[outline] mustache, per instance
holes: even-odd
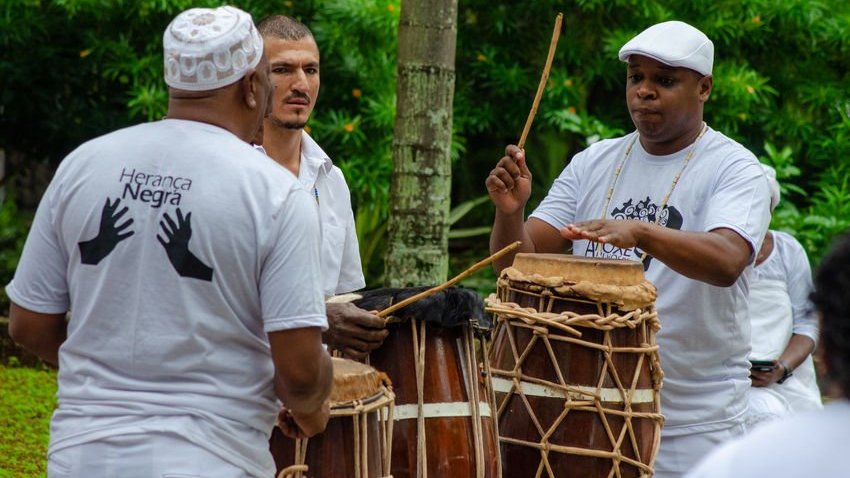
[[[302,99],[306,101],[310,102],[310,96],[305,93],[296,91],[284,98],[284,101],[287,102],[293,99]]]

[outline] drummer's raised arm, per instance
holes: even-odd
[[[490,253],[498,251],[514,241],[522,241],[522,245],[514,252],[494,261],[494,269],[498,272],[510,265],[516,252],[562,252],[569,247],[570,242],[565,240],[554,227],[540,220],[531,217],[526,223],[524,217],[524,208],[530,196],[532,176],[526,164],[525,152],[514,145],[506,146],[505,154],[490,173],[485,182],[489,195],[495,207],[495,217],[490,239]]]

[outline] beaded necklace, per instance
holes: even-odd
[[[694,154],[697,144],[707,130],[707,124],[703,122],[701,130],[684,159],[681,168],[675,176],[669,189],[657,211],[654,224],[658,225],[661,219],[662,213],[689,162]],[[639,138],[639,133],[637,133],[626,149],[623,158],[615,170],[609,190],[602,211],[601,220],[605,220],[607,215],[607,211],[611,201],[618,179],[623,168],[630,155],[634,145]],[[640,260],[643,262],[647,254],[644,250]]]

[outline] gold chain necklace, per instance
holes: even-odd
[[[657,211],[656,216],[655,225],[659,225],[662,214],[673,192],[689,162],[694,154],[697,144],[707,130],[707,126],[704,121],[701,130],[684,159],[681,167],[675,176],[669,189]],[[618,179],[625,164],[636,142],[639,138],[639,133],[637,133],[626,149],[623,158],[615,170],[614,174],[602,211],[601,220],[605,220],[607,215],[607,211],[611,201]],[[647,253],[644,251],[641,257],[641,263],[645,258]]]

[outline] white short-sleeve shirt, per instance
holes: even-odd
[[[617,182],[610,202],[606,204],[606,197],[613,180],[614,172],[637,133],[595,143],[574,157],[554,183],[546,197],[531,215],[559,229],[568,224],[603,217],[619,219],[632,219],[653,222],[659,217],[662,226],[683,231],[707,232],[719,228],[731,229],[749,243],[755,257],[769,223],[768,186],[758,162],[751,152],[720,133],[708,127],[663,211],[659,209],[691,146],[668,156],[649,155],[636,140]],[[731,287],[719,287],[684,277],[649,255],[644,262],[646,276],[658,289],[656,305],[661,325],[657,338],[664,378],[661,394],[662,412],[666,418],[662,434],[674,436],[728,428],[743,423],[749,387],[749,362],[750,330],[747,307],[748,278],[752,268],[748,267]],[[574,241],[574,255],[640,260],[643,251],[585,241]]]
[[[41,314],[71,311],[67,339],[59,349],[58,406],[51,423],[51,451],[111,436],[138,433],[174,433],[240,467],[252,476],[271,476],[275,468],[266,444],[278,411],[273,384],[274,369],[266,333],[301,327],[327,327],[320,275],[319,230],[315,202],[291,174],[224,129],[199,122],[170,119],[120,130],[81,145],[62,162],[42,199],[14,278],[6,289],[11,301]]]
[[[809,295],[813,289],[811,270],[806,253],[802,245],[790,234],[780,231],[771,231],[773,235],[774,245],[772,252],[763,262],[754,268],[753,280],[778,280],[787,284],[787,291],[791,301],[793,320],[793,333],[807,336],[816,343],[818,339],[818,330],[817,317],[813,305],[809,299]]]
[[[754,267],[750,290],[750,313],[752,325],[752,348],[751,357],[755,359],[778,359],[785,349],[793,333],[810,337],[816,344],[818,337],[818,324],[814,306],[808,298],[813,288],[810,266],[803,246],[792,236],[782,231],[771,231],[773,238],[773,251],[761,264]],[[769,393],[780,396],[791,412],[797,412],[823,408],[812,356],[808,355],[783,384],[774,383],[765,388]],[[750,402],[750,416],[757,418],[764,416],[764,407],[759,405],[769,402],[762,400]]]
[[[358,290],[365,286],[349,189],[341,170],[333,164],[332,160],[306,132],[302,132],[301,159],[298,178],[301,183],[314,197],[319,205],[319,211],[322,228],[322,246],[323,284],[325,295],[329,296]]]

